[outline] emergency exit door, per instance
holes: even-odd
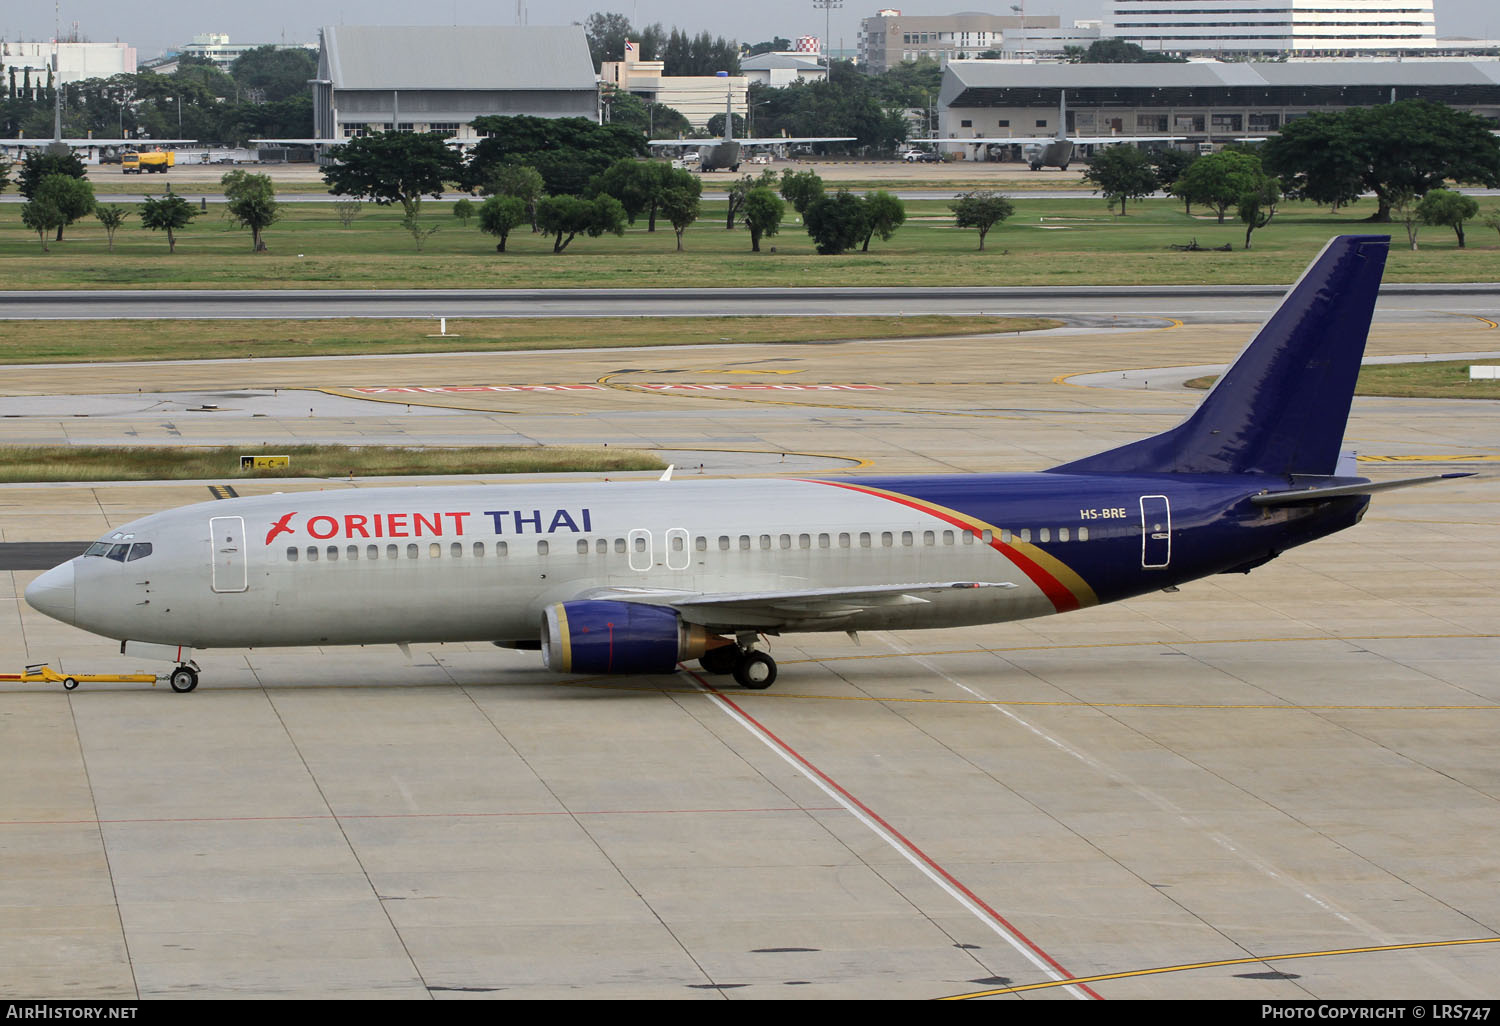
[[[1165,495],[1140,497],[1142,540],[1142,567],[1147,568],[1164,568],[1169,565],[1171,551],[1171,526],[1169,501]]]
[[[245,558],[245,530],[243,517],[238,516],[210,518],[212,565],[212,591],[219,593],[233,593],[246,591],[248,586],[247,568]]]

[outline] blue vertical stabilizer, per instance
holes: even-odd
[[[1169,431],[1055,468],[1067,473],[1262,473],[1276,475],[1333,475],[1337,470],[1342,440],[1390,241],[1388,236],[1340,236],[1332,239],[1191,416]]]

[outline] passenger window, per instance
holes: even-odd
[[[450,553],[451,557],[456,558],[462,557],[464,552],[462,543],[454,541],[450,546]]]
[[[1031,533],[1030,529],[1021,529],[1020,534],[1020,541],[1024,543],[1030,543],[1031,539]]]
[[[429,558],[436,559],[441,558],[442,548],[440,543],[434,542],[429,544]]]
[[[508,543],[504,541],[496,541],[494,550],[496,557],[503,557],[508,555]]]
[[[636,552],[641,553],[645,552],[647,545],[646,538],[643,536],[637,536],[634,540],[634,548]]]
[[[730,538],[727,536],[719,536],[718,541],[718,547],[720,551],[728,551],[730,548]]]
[[[771,536],[767,534],[760,535],[759,543],[762,550],[768,550],[772,548],[772,543]]]
[[[931,531],[924,531],[923,536],[923,544],[926,546],[931,546],[935,544],[936,540],[935,532]]]
[[[544,556],[549,553],[549,543],[545,540],[539,540],[537,543],[537,554]]]
[[[848,549],[851,545],[851,537],[849,533],[845,532],[841,532],[838,537],[838,547]]]
[[[1038,530],[1038,538],[1039,542],[1046,542],[1050,541],[1050,529],[1045,527]]]
[[[707,551],[707,538],[704,536],[697,536],[695,540],[695,547],[696,551],[701,552]]]
[[[306,551],[307,559],[309,562],[318,561],[318,549],[314,546],[309,546]]]
[[[882,532],[881,541],[883,547],[892,547],[894,543],[894,535],[890,532]]]
[[[984,544],[989,545],[993,543],[993,532],[989,529],[985,529],[982,533],[981,537]]]
[[[685,539],[683,535],[677,534],[671,534],[670,541],[671,551],[676,552],[680,552],[684,551],[685,543]]]
[[[946,546],[950,546],[954,544],[954,532],[950,530],[945,530],[943,533],[943,544]]]
[[[1008,529],[1000,529],[1000,539],[1003,544],[1010,544],[1013,539],[1012,532]]]
[[[747,535],[741,535],[739,538],[739,549],[743,551],[747,551],[751,549],[751,538]]]
[[[386,550],[386,555],[388,559],[395,560],[399,558],[399,546],[395,544],[388,544]]]
[[[134,561],[151,555],[152,551],[152,543],[136,543],[132,545],[126,561]]]
[[[377,560],[379,557],[379,546],[372,544],[367,546],[366,553],[366,558],[369,560]]]
[[[810,534],[799,534],[798,541],[799,548],[806,549],[811,548],[811,539]]]
[[[419,555],[419,547],[414,543],[408,543],[406,551],[407,558],[413,560],[417,559]]]
[[[337,546],[329,545],[326,552],[327,560],[331,562],[339,560],[339,551]]]
[[[781,534],[779,537],[779,544],[781,549],[791,549],[791,536],[787,534]]]
[[[859,543],[861,548],[870,548],[872,544],[872,538],[870,532],[861,532],[859,536]]]
[[[477,541],[473,543],[473,555],[476,557],[485,557],[485,543],[481,541]]]
[[[596,545],[596,553],[600,555],[607,555],[609,551],[609,543],[607,539],[602,538],[597,540]],[[700,537],[700,542],[703,541]]]
[[[818,534],[818,548],[826,549],[830,547],[830,535],[823,533]]]
[[[1068,542],[1070,539],[1070,535],[1069,528],[1063,527],[1058,530],[1058,540],[1061,542]]]
[[[962,543],[965,545],[969,545],[973,544],[974,538],[973,532],[965,529],[962,533]]]
[[[357,560],[359,557],[359,546],[351,544],[346,547],[346,558],[350,560]]]
[[[577,553],[583,555],[587,555],[589,551],[589,545],[586,539],[580,539],[576,544]]]
[[[617,538],[614,544],[616,554],[624,554],[626,551],[626,543],[625,539]]]
[[[300,553],[298,548],[294,546],[287,548],[286,555],[288,562],[297,562],[299,558]]]
[[[1089,540],[1089,532],[1087,527],[1082,526],[1078,528],[1077,539],[1081,542]]]

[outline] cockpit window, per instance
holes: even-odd
[[[84,553],[85,556],[103,556],[111,547],[108,542],[97,542],[90,545]]]
[[[130,547],[129,543],[113,544],[105,554],[106,558],[123,562]]]
[[[116,531],[107,538],[91,544],[84,553],[85,556],[102,556],[118,561],[125,561],[134,534]],[[149,547],[145,554],[149,554]]]
[[[134,561],[151,555],[152,551],[152,543],[134,543],[131,547],[125,561]]]

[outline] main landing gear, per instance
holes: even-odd
[[[767,652],[749,647],[755,640],[751,635],[749,645],[742,639],[739,644],[724,645],[706,652],[699,660],[700,666],[709,673],[720,675],[731,674],[742,689],[761,690],[771,687],[777,677],[777,666],[774,659]]]

